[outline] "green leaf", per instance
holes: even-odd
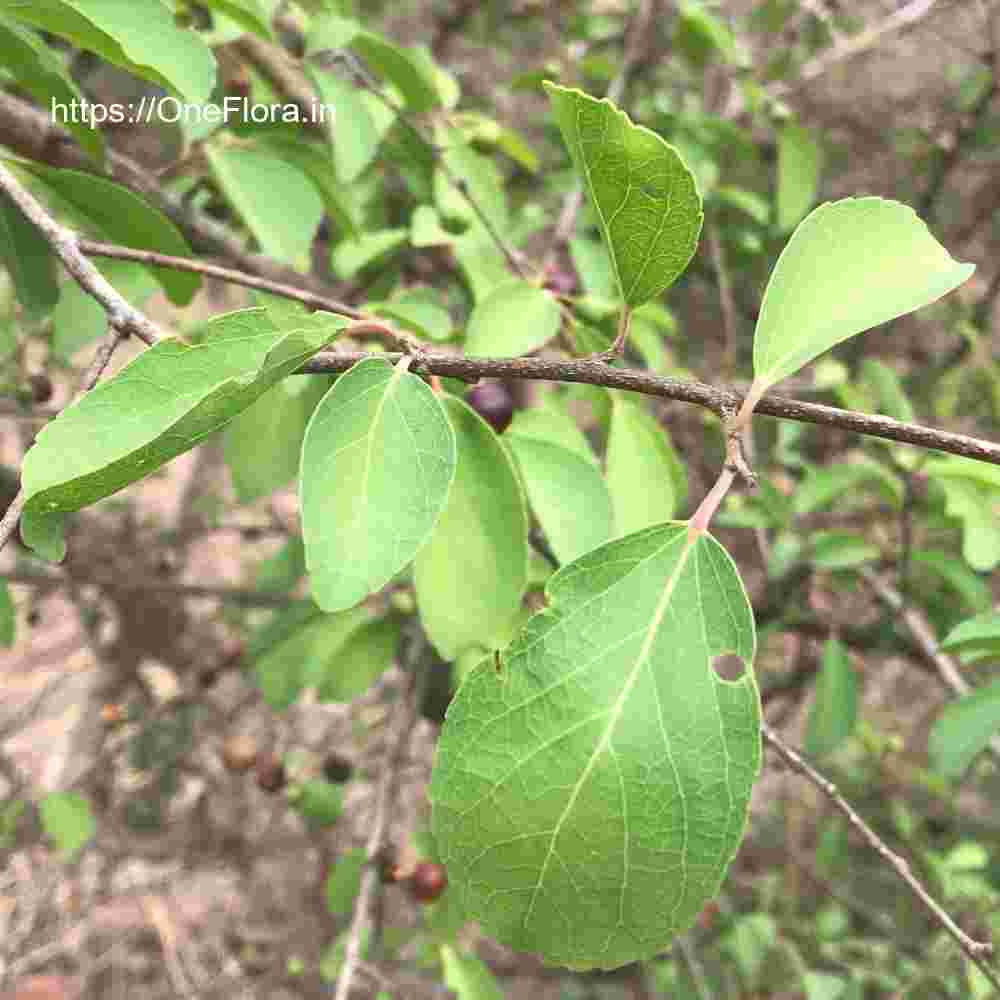
[[[209,147],[205,146],[205,153],[222,190],[253,234],[265,254],[296,265],[306,256],[323,213],[323,203],[315,187],[301,170],[270,153],[254,150]]]
[[[812,562],[818,568],[828,570],[841,570],[853,567],[878,559],[880,555],[878,547],[865,540],[862,536],[848,532],[838,531],[816,532],[812,539]]]
[[[565,449],[574,452],[593,466],[598,467],[597,459],[585,435],[561,401],[551,394],[545,397],[542,405],[516,412],[506,435],[533,439],[558,445]]]
[[[512,460],[491,427],[462,400],[445,396],[444,406],[457,440],[457,467],[447,504],[431,536],[415,560],[414,581],[421,619],[432,643],[443,658],[451,661],[472,644],[489,647],[496,634],[518,611],[527,583],[528,555],[528,522],[523,495]]]
[[[0,49],[4,54],[4,65],[21,86],[41,105],[48,110],[62,105],[68,109],[74,105],[82,106],[85,99],[60,58],[33,32],[0,15]],[[59,119],[80,145],[98,164],[102,164],[104,157],[104,140],[100,131],[69,113]]]
[[[290,790],[289,799],[293,806],[311,827],[317,828],[335,825],[343,812],[343,791],[340,785],[334,784],[321,779],[312,779],[293,786]]]
[[[853,463],[822,467],[811,467],[794,493],[792,505],[796,514],[805,514],[824,509],[836,502],[842,502],[846,496],[856,495],[861,485],[870,483],[876,486],[884,496],[898,506],[902,498],[903,488],[897,476],[876,462],[869,460],[860,460]]]
[[[319,380],[313,380],[313,389],[294,394],[285,382],[275,385],[235,418],[226,428],[223,435],[224,456],[231,474],[238,499],[242,503],[250,503],[288,484],[298,473],[302,441],[309,418],[326,386]]]
[[[836,750],[852,733],[856,723],[858,708],[858,680],[845,648],[839,640],[832,638],[825,644],[821,668],[817,677],[814,703],[809,717],[805,748],[808,753],[817,757],[825,756]]]
[[[363,269],[387,256],[398,249],[406,242],[409,230],[401,228],[393,228],[373,232],[363,233],[355,239],[344,240],[333,249],[331,256],[331,264],[336,274],[343,278],[351,278]]]
[[[608,440],[606,477],[614,512],[615,535],[621,536],[671,519],[676,516],[686,499],[686,473],[671,444],[668,432],[644,407],[621,393],[612,394],[613,405],[610,434]]]
[[[316,602],[328,612],[349,607],[383,586],[414,558],[431,534],[445,505],[455,472],[456,439],[440,401],[422,379],[406,371],[402,363],[392,367],[379,359],[362,360],[340,378],[316,409],[306,432],[302,453],[301,510],[308,569]]]
[[[292,590],[305,573],[305,557],[304,546],[300,535],[292,535],[277,553],[261,562],[256,573],[256,589],[267,592],[285,593]]]
[[[43,182],[45,189],[56,196],[60,203],[107,241],[138,249],[152,250],[174,256],[191,257],[193,253],[179,230],[167,217],[125,188],[104,178],[79,171],[60,169],[38,163],[18,160],[16,164]],[[156,279],[174,304],[182,306],[188,304],[202,284],[200,275],[168,268],[150,267],[149,271]]]
[[[386,621],[366,623],[353,632],[336,652],[327,656],[321,670],[309,670],[309,680],[317,686],[317,697],[320,702],[335,702],[348,703],[364,692],[393,664],[400,643],[400,627],[398,623]]]
[[[955,626],[940,643],[941,650],[960,650],[964,652],[977,652],[1000,653],[1000,613],[992,610],[963,621]]]
[[[703,68],[712,56],[718,55],[724,62],[733,63],[737,61],[736,43],[731,30],[720,17],[706,9],[704,5],[696,0],[687,0],[681,6],[677,20],[672,43],[696,68]]]
[[[64,860],[71,860],[96,834],[96,824],[88,799],[79,793],[71,792],[55,792],[44,797],[41,801],[39,809],[42,826],[47,836],[52,839],[56,847],[64,856]]]
[[[940,477],[935,480],[944,492],[946,500],[946,514],[961,521],[963,541],[962,554],[969,566],[980,572],[991,572],[1000,562],[1000,492],[981,486],[969,479]]]
[[[206,0],[206,5],[210,8],[219,11],[245,29],[266,40],[274,40],[270,25],[271,12],[273,5],[255,0]]]
[[[461,953],[449,944],[444,944],[439,948],[443,965],[445,986],[460,1000],[504,1000],[504,996],[491,972],[484,962],[474,954]]]
[[[500,673],[488,660],[470,673],[448,709],[430,789],[433,832],[454,893],[467,917],[479,921],[484,932],[519,951],[540,952],[547,961],[576,968],[612,968],[661,953],[715,894],[743,835],[750,792],[761,761],[759,697],[751,669],[755,645],[753,615],[737,571],[725,550],[709,535],[689,537],[687,523],[672,522],[613,541],[556,572],[546,585],[547,609],[533,617],[505,653]],[[734,652],[747,666],[739,681],[721,680],[712,668],[713,658]]]
[[[20,519],[20,534],[23,542],[41,558],[49,562],[60,563],[65,559],[67,549],[65,537],[66,515],[61,512],[52,513],[39,511],[25,510]]]
[[[430,205],[417,205],[411,217],[410,241],[413,246],[418,247],[450,245],[455,241],[454,235],[443,228],[436,210]]]
[[[52,348],[55,355],[68,363],[78,351],[107,333],[107,314],[102,306],[74,281],[66,281],[61,288],[59,300],[52,314],[53,331]],[[158,286],[149,268],[130,262],[107,259],[93,262],[108,281],[131,304],[140,308],[157,290]]]
[[[513,452],[523,479],[530,504],[554,553],[561,563],[570,562],[607,541],[613,534],[613,515],[610,495],[598,468],[574,452],[554,443],[509,433],[504,437]]]
[[[912,404],[907,396],[897,373],[886,365],[876,359],[865,359],[861,366],[861,377],[876,388],[879,401],[878,411],[900,421],[911,422],[915,420],[915,414]]]
[[[480,303],[491,293],[494,288],[510,279],[510,275],[503,255],[485,228],[480,224],[474,224],[453,241],[452,250],[467,282],[475,302]]]
[[[437,137],[440,144],[444,146],[443,161],[452,177],[439,167],[434,174],[434,196],[438,210],[443,217],[455,219],[485,230],[482,222],[469,200],[474,201],[492,226],[499,234],[506,235],[509,225],[508,207],[503,185],[503,177],[493,160],[458,141],[458,133],[453,130],[439,130]],[[457,188],[453,178],[467,186],[470,198],[466,198]],[[486,238],[492,240],[487,231]]]
[[[820,205],[799,225],[778,259],[765,292],[754,340],[754,368],[757,383],[767,387],[790,375],[828,349],[861,332],[935,301],[968,279],[976,266],[955,261],[931,234],[913,210],[902,203],[875,197],[845,199]]]
[[[205,324],[191,347],[171,337],[143,353],[109,381],[103,382],[41,429],[23,464],[22,482],[29,512],[76,511],[146,476],[228,422],[325,345],[348,322],[343,318],[319,313],[303,318],[301,329],[277,330],[264,309],[254,308],[216,317]]]
[[[307,66],[307,71],[317,90],[323,103],[335,107],[335,118],[333,123],[331,148],[338,179],[341,183],[348,184],[354,181],[374,159],[381,139],[370,111],[361,94],[356,88],[332,74]]]
[[[369,308],[377,314],[396,320],[398,324],[410,330],[419,336],[438,341],[445,341],[450,339],[453,327],[452,321],[447,309],[435,301],[436,293],[430,290],[416,289],[402,293],[391,301],[371,304]]]
[[[992,602],[989,588],[982,578],[975,574],[960,557],[952,553],[938,550],[918,550],[913,553],[913,560],[934,573],[964,600],[970,609],[977,610],[988,608]]]
[[[465,345],[466,354],[471,357],[499,356],[503,357],[524,355],[541,347],[558,334],[561,321],[559,304],[551,294],[521,279],[515,279],[497,286],[475,307],[469,319]]]
[[[15,641],[17,620],[15,607],[8,583],[5,579],[0,578],[0,646],[9,647],[13,646]]]
[[[366,860],[366,852],[364,848],[357,847],[346,851],[336,859],[324,887],[324,892],[328,911],[334,917],[349,917],[353,911],[355,901],[360,890],[361,878]]]
[[[634,124],[608,100],[596,100],[578,90],[564,88],[545,82],[554,112],[574,163],[593,201],[625,305],[635,307],[663,292],[684,271],[694,253],[703,221],[701,199],[694,178],[677,151],[651,130]]]
[[[56,277],[56,263],[53,251],[36,227],[23,214],[20,209],[4,192],[0,192],[0,263],[10,276],[17,297],[21,304],[25,319],[30,323],[37,323],[51,311],[59,299],[60,290]]]
[[[434,72],[425,59],[419,56],[416,50],[395,46],[379,35],[363,30],[353,38],[351,45],[374,71],[402,94],[407,108],[413,112],[429,111],[440,105],[441,101]]]
[[[821,158],[820,147],[808,129],[792,121],[784,124],[778,135],[777,188],[777,226],[783,233],[792,230],[814,204],[818,193]]]
[[[1000,730],[1000,678],[949,705],[944,709],[932,728],[929,740],[929,752],[934,768],[947,777],[960,778],[978,754],[988,746],[991,740]]]
[[[169,88],[190,104],[203,104],[207,102],[215,85],[216,65],[213,53],[196,32],[179,28],[169,7],[154,0],[136,3],[131,0],[0,0],[0,11],[66,39],[76,46],[94,52],[109,62],[139,76]]]
[[[577,235],[570,240],[569,248],[574,267],[585,291],[589,295],[601,299],[613,300],[616,296],[617,280],[611,259],[605,245],[597,240]]]

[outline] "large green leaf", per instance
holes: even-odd
[[[298,473],[302,439],[310,416],[326,386],[322,380],[313,379],[310,387],[298,392],[292,391],[287,380],[276,385],[240,414],[226,428],[224,434],[224,453],[240,503],[249,503],[289,483]]]
[[[695,251],[703,220],[702,204],[695,180],[677,151],[651,130],[634,124],[608,100],[597,100],[580,91],[545,83],[557,120],[574,163],[595,206],[625,305],[635,307],[661,293],[684,271]]]
[[[521,279],[515,279],[497,286],[475,307],[469,319],[465,344],[466,354],[473,357],[496,356],[516,356],[528,353],[541,347],[558,334],[561,318],[559,304],[550,293]]]
[[[307,255],[323,213],[322,199],[310,179],[297,167],[272,154],[260,151],[207,146],[205,152],[222,189],[259,243],[264,253],[296,265]]]
[[[831,638],[825,644],[822,663],[816,684],[815,700],[809,718],[805,749],[814,756],[823,756],[836,750],[852,733],[856,722],[858,707],[858,685],[857,676],[851,664],[845,647],[837,639]]]
[[[316,602],[328,612],[348,608],[384,585],[413,559],[431,534],[446,502],[456,467],[456,439],[440,401],[422,379],[405,370],[402,362],[394,368],[379,359],[366,359],[339,378],[313,414],[303,442],[301,482],[301,511],[307,563]]]
[[[191,257],[192,252],[181,233],[168,218],[127,189],[104,178],[78,171],[55,168],[40,163],[18,160],[18,165],[40,180],[47,191],[54,195],[58,203],[108,241],[139,249],[156,251],[174,256]],[[153,267],[149,269],[174,304],[187,305],[202,283],[199,275],[168,268]]]
[[[504,436],[517,460],[530,504],[555,555],[561,563],[570,562],[608,540],[612,535],[613,519],[610,495],[599,469],[575,451],[549,441],[509,433]]]
[[[755,643],[753,615],[737,571],[725,550],[709,535],[689,536],[687,523],[671,522],[613,541],[558,571],[547,583],[548,608],[531,619],[497,665],[487,660],[471,672],[448,709],[430,790],[433,832],[452,887],[466,916],[515,949],[541,953],[547,961],[577,968],[612,968],[661,953],[714,895],[743,835],[750,792],[761,762],[759,697],[751,669]],[[738,681],[722,680],[713,669],[713,658],[734,653],[747,665]]]
[[[613,504],[616,535],[624,535],[674,518],[686,500],[686,473],[671,444],[667,430],[641,404],[620,393],[614,393],[610,435],[608,441],[606,477]]]
[[[943,711],[935,723],[929,738],[929,752],[934,766],[944,775],[954,778],[960,778],[978,754],[987,747],[994,736],[1000,734],[1000,678],[949,705]]]
[[[4,56],[4,65],[21,86],[43,106],[53,112],[55,120],[66,128],[95,161],[102,164],[104,155],[104,141],[101,132],[70,111],[73,106],[81,107],[85,98],[59,57],[33,32],[13,21],[0,16],[0,49]]]
[[[444,659],[452,660],[473,643],[485,648],[518,610],[527,584],[528,558],[528,523],[524,500],[513,463],[491,427],[463,401],[447,396],[444,405],[457,439],[457,467],[448,502],[427,544],[416,558],[414,580],[421,619],[432,643]]]
[[[790,375],[833,346],[865,330],[935,301],[968,279],[975,267],[955,261],[931,234],[913,210],[902,203],[875,197],[845,199],[820,205],[799,225],[778,259],[765,292],[754,339],[754,367],[757,385],[769,386]]]
[[[23,214],[20,209],[4,192],[0,192],[0,263],[9,275],[26,320],[32,323],[40,321],[53,309],[59,298],[60,290],[56,277],[55,256],[50,246],[35,226]]]
[[[330,341],[347,322],[344,318],[320,313],[301,318],[301,326],[278,330],[262,307],[219,316],[208,322],[189,346],[172,337],[147,350],[113,378],[100,384],[42,429],[25,459],[22,476],[28,511],[47,512],[78,510],[146,476],[226,423]]]
[[[777,225],[782,232],[790,231],[802,218],[814,204],[818,188],[821,157],[820,148],[808,129],[795,122],[790,122],[781,127],[778,137],[777,189]]]
[[[178,27],[170,8],[159,0],[11,0],[0,0],[0,11],[64,38],[80,48],[94,52],[109,62],[170,89],[192,104],[206,103],[215,85],[216,63],[211,50],[196,32]]]

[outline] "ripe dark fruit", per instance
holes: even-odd
[[[351,777],[353,770],[353,765],[346,759],[334,753],[327,756],[323,765],[323,774],[327,781],[338,784],[347,782]]]
[[[258,758],[256,765],[256,777],[258,786],[263,790],[272,793],[279,791],[285,785],[286,775],[284,766],[280,758],[273,754],[267,754]]]
[[[502,433],[510,424],[514,409],[512,396],[506,386],[499,382],[482,382],[471,389],[465,396],[465,401],[492,426],[497,433]]]
[[[420,902],[432,902],[438,899],[444,892],[448,884],[447,873],[442,865],[428,861],[422,861],[417,864],[407,883],[407,888],[411,897]]]

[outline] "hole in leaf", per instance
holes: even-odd
[[[719,679],[727,681],[738,681],[743,675],[745,671],[744,659],[734,653],[724,653],[714,657],[712,661],[712,668]]]

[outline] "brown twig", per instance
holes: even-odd
[[[406,686],[396,706],[386,742],[387,752],[376,795],[375,810],[367,846],[367,860],[355,906],[345,953],[345,961],[337,983],[335,1000],[348,1000],[354,978],[361,960],[364,940],[373,923],[373,914],[380,883],[380,862],[388,845],[390,813],[397,777],[419,714],[419,706],[427,671],[420,667],[426,639],[417,629],[411,635],[411,645],[406,655],[407,677]]]
[[[1000,990],[1000,976],[987,959],[995,951],[992,943],[975,940],[965,933],[934,899],[923,885],[913,874],[907,861],[893,851],[847,802],[834,784],[818,772],[795,750],[789,746],[767,723],[762,723],[762,732],[765,740],[791,769],[805,778],[816,787],[847,820],[877,854],[890,865],[910,891],[920,902],[934,921],[953,938],[970,961],[974,963],[993,986]]]
[[[411,370],[420,373],[450,376],[473,382],[481,378],[505,378],[580,383],[625,390],[699,405],[721,416],[741,406],[744,396],[734,390],[657,375],[644,370],[612,367],[602,362],[582,360],[557,360],[533,357],[498,359],[471,358],[457,355],[425,354],[414,361]],[[755,411],[764,415],[835,428],[962,456],[1000,465],[1000,443],[896,420],[881,415],[867,414],[783,397],[767,393],[756,404]],[[371,354],[357,352],[336,354],[323,351],[299,369],[299,373],[329,373],[345,371]],[[380,356],[392,363],[399,360],[400,354],[391,353]]]

